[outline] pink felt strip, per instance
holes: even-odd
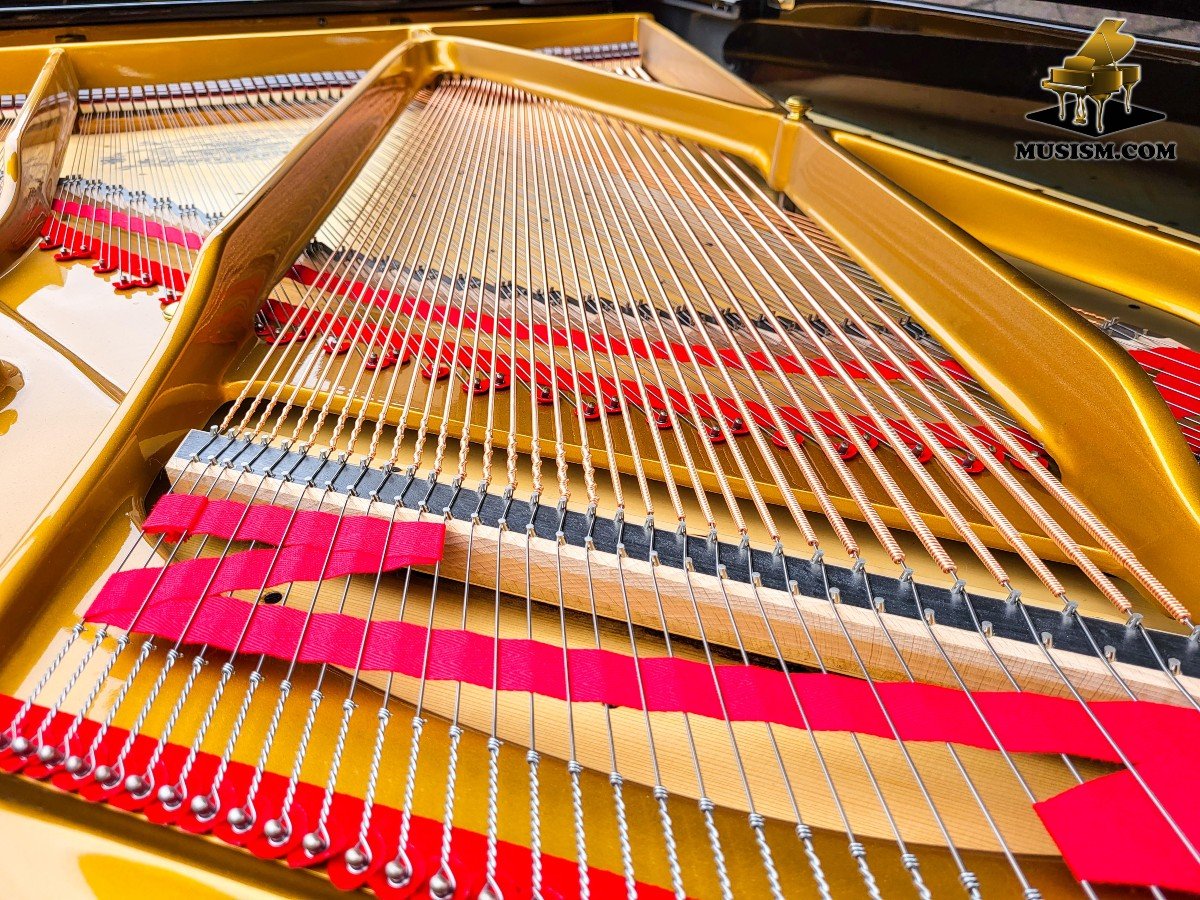
[[[445,529],[441,522],[394,523],[389,539],[389,521],[382,517],[357,515],[343,516],[323,511],[295,510],[281,505],[257,504],[249,506],[237,501],[209,498],[199,495],[168,493],[161,497],[143,524],[144,532],[164,534],[169,540],[178,540],[182,533],[219,537],[228,540],[252,541],[273,546],[301,546],[328,549],[337,533],[336,549],[355,547],[375,552],[375,569],[385,544],[394,552],[422,552],[421,540],[432,541],[429,552],[440,557],[440,542]],[[417,543],[406,543],[419,537]]]

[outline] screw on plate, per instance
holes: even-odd
[[[805,117],[812,110],[812,102],[807,98],[796,95],[788,97],[785,101],[785,106],[787,110],[787,119],[797,121]]]

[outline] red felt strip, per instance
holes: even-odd
[[[94,780],[78,780],[60,770],[49,771],[33,758],[23,760],[7,752],[0,754],[0,766],[81,794],[87,799],[141,812],[150,820],[196,833],[208,834],[262,857],[282,857],[290,867],[324,868],[332,883],[343,890],[357,890],[366,884],[384,899],[428,896],[428,880],[438,869],[442,826],[438,820],[413,815],[408,851],[416,875],[404,890],[390,887],[381,869],[394,856],[399,839],[400,811],[377,804],[373,809],[369,843],[373,862],[365,873],[357,875],[346,869],[341,855],[356,842],[363,806],[361,798],[335,792],[328,821],[330,850],[312,857],[296,844],[308,828],[314,827],[325,788],[301,781],[296,792],[292,816],[294,839],[280,849],[273,848],[261,835],[261,823],[278,812],[288,779],[271,771],[265,773],[257,797],[257,826],[246,835],[237,835],[225,825],[222,814],[206,824],[198,820],[185,807],[171,812],[150,799],[138,802],[120,788],[97,791]],[[455,826],[451,840],[452,867],[464,896],[475,896],[484,884],[487,847],[485,834]],[[505,897],[528,897],[532,860],[529,848],[500,840],[497,850],[497,882]],[[577,900],[580,896],[576,861],[543,853],[541,860],[546,897],[561,900]],[[254,769],[249,765],[232,761],[219,793],[223,813],[245,798]],[[178,778],[189,748],[169,742],[155,771],[156,784],[174,784]],[[588,867],[592,896],[605,897],[625,896],[623,875]],[[214,754],[200,752],[187,785],[194,794],[208,790],[219,762]],[[143,771],[157,741],[139,734],[127,758],[126,772]],[[97,751],[97,760],[114,760],[128,735],[124,729],[110,728]],[[73,718],[67,713],[57,713],[46,731],[46,741],[57,744]],[[72,749],[88,747],[95,734],[97,723],[84,719]],[[669,900],[669,892],[652,884],[637,882],[638,895],[653,900]],[[10,721],[21,702],[0,694],[0,721]],[[25,720],[40,723],[46,710],[35,705]]]
[[[867,682],[839,675],[810,673],[790,675],[756,666],[726,665],[715,668],[721,696],[706,664],[674,658],[633,658],[601,649],[569,649],[566,662],[572,700],[640,708],[654,712],[685,712],[715,718],[727,714],[732,720],[768,722],[820,731],[848,731],[890,739],[894,736]],[[1080,704],[1070,699],[1015,692],[977,692],[972,696],[993,730],[989,733],[965,693],[932,685],[898,682],[878,684],[879,696],[900,736],[905,740],[945,742],[996,750],[992,732],[1009,752],[1062,753],[1119,763],[1117,753]],[[1037,810],[1077,876],[1099,882],[1142,884],[1200,891],[1200,870],[1189,872],[1186,852],[1127,772],[1088,783],[1038,805]],[[1178,779],[1166,775],[1193,769],[1200,754],[1200,715],[1193,710],[1143,702],[1096,702],[1090,708],[1160,797],[1170,797],[1169,809],[1193,810],[1180,816],[1193,839],[1200,842],[1200,818]],[[501,638],[498,649],[499,688],[565,700],[568,688],[561,647],[534,641]],[[495,638],[464,631],[434,630],[425,677],[491,687]],[[427,630],[416,624],[378,621],[369,625],[365,667],[421,676]],[[301,645],[300,660],[354,666],[366,622],[333,613],[315,615]],[[292,658],[305,615],[296,608],[256,607],[242,652]],[[232,650],[253,607],[247,601],[215,596],[205,601],[189,632],[191,641]],[[140,618],[137,630],[177,639],[195,603],[156,603]],[[1096,849],[1094,823],[1122,823],[1117,833],[1139,833],[1138,854],[1113,854]],[[132,613],[132,601],[120,608],[91,607],[87,618],[123,628]],[[1119,845],[1107,829],[1102,847]]]
[[[1169,890],[1200,892],[1200,867],[1130,772],[1124,770],[1085,783],[1035,805],[1035,809],[1076,878],[1097,883],[1153,885]],[[1176,764],[1181,761],[1166,756],[1137,764],[1138,771],[1194,845],[1200,835],[1200,807],[1192,793],[1178,784],[1188,777]],[[1158,739],[1170,741],[1170,735],[1158,734]]]
[[[783,672],[754,665],[722,665],[715,668],[720,694],[707,664],[678,658],[632,657],[608,650],[575,648],[565,654],[572,700],[643,709],[659,712],[684,712],[721,719],[723,701],[730,719],[806,727],[792,690],[805,708],[808,726],[819,731],[851,731],[883,737],[893,736],[867,682],[841,675]],[[367,627],[364,668],[421,676],[426,640],[430,640],[428,679],[455,681],[491,688],[493,684],[493,651],[498,652],[499,689],[566,699],[568,688],[562,647],[529,639],[496,638],[469,631],[435,628],[431,637],[424,625],[391,621],[365,621],[345,614],[318,613],[313,616],[301,648],[300,661],[354,666]],[[979,691],[973,695],[1007,749],[1017,752],[1065,752],[1113,762],[1120,760],[1077,701],[1028,693]],[[878,685],[884,704],[904,739],[954,742],[996,750],[996,746],[965,693],[933,685],[899,682]],[[307,614],[300,608],[255,605],[245,600],[215,595],[206,599],[189,632],[189,641],[232,650],[253,608],[253,621],[242,651],[290,659],[296,650]],[[1116,718],[1127,728],[1131,720],[1148,729],[1200,726],[1200,713],[1157,704],[1095,703],[1103,718]],[[137,631],[177,640],[196,603],[193,598],[152,601],[137,623]],[[140,601],[139,597],[93,602],[86,619],[126,628]],[[1145,754],[1152,749],[1137,741]]]
[[[391,332],[386,327],[310,312],[293,320],[277,300],[264,307],[271,310],[278,323],[274,328],[287,328],[294,338],[302,331],[328,334],[326,351],[345,352],[354,341],[385,342],[390,349],[385,365],[404,364],[414,357],[426,359],[425,374],[430,378],[439,366],[456,366],[486,379],[494,372],[502,386],[508,386],[514,373],[520,382],[544,390],[549,399],[552,389],[599,398],[607,410],[619,410],[618,394],[628,405],[665,414],[669,406],[680,416],[692,420],[688,393],[669,388],[665,395],[650,383],[641,388],[633,378],[616,380],[584,370],[551,365],[519,358],[514,363],[510,356],[444,341]],[[868,416],[854,416],[857,433],[848,435],[832,412],[817,409],[813,414],[823,431],[837,444],[843,445],[843,456],[848,459],[857,454],[856,442],[864,441],[874,449],[885,437]],[[734,435],[748,433],[733,399],[693,393],[689,397],[701,415],[715,420],[719,414]],[[928,422],[931,433],[938,442],[961,458],[971,475],[984,471],[984,463],[971,457],[966,443],[944,422]],[[771,434],[778,445],[786,447],[770,410],[763,403],[744,399],[754,423]],[[901,419],[888,422],[923,463],[932,459],[932,452],[920,441],[918,433]],[[798,407],[778,404],[779,414],[801,442],[813,434]],[[1000,461],[1016,463],[987,429],[976,425],[972,430]],[[1044,450],[1021,429],[1011,428],[1010,433],[1046,465]],[[664,419],[660,427],[670,426]]]
[[[85,255],[73,257],[79,259],[88,258],[97,260],[101,264],[126,273],[136,278],[148,274],[154,283],[151,287],[159,285],[175,291],[182,291],[187,284],[187,273],[156,260],[146,258],[122,248],[111,245],[66,225],[51,215],[44,221],[41,234],[72,250],[80,250]]]
[[[269,504],[251,505],[190,495],[164,494],[146,520],[144,530],[178,540],[185,534],[206,534],[232,540],[252,541],[280,549],[254,549],[183,561],[165,568],[142,568],[113,573],[104,584],[93,605],[98,609],[124,609],[123,628],[142,627],[139,610],[195,608],[206,591],[215,597],[239,590],[254,590],[297,581],[314,581],[361,573],[375,573],[415,565],[431,565],[441,559],[446,528],[443,522],[390,522],[379,517],[296,510]],[[181,629],[176,638],[190,640],[198,631]]]
[[[160,498],[142,525],[146,533],[161,533],[177,541],[183,532],[286,547],[301,546],[326,550],[332,545],[337,550],[357,548],[373,552],[376,569],[384,546],[388,548],[387,569],[439,560],[445,531],[444,523],[434,521],[389,523],[387,519],[375,516],[354,515],[340,516],[332,512],[301,510],[270,504],[247,505],[238,501],[207,498],[201,495],[167,493]],[[407,555],[412,555],[413,561],[401,561]]]
[[[483,313],[415,300],[374,286],[296,265],[290,273],[295,280],[380,307],[422,319],[432,317],[433,321],[508,338],[515,327],[517,340],[533,339],[537,343],[586,351],[589,347],[597,352],[643,359],[675,360],[686,364],[692,356],[703,367],[718,363],[704,345],[631,339],[627,342],[598,333],[590,335],[579,329],[541,325],[530,326],[508,317],[496,318]],[[1200,368],[1200,354],[1187,348],[1165,348],[1157,351],[1133,350],[1130,354],[1151,376],[1177,419],[1200,414],[1200,395],[1195,386]],[[342,325],[334,334],[354,334],[370,342],[374,327],[340,317],[326,317]],[[968,372],[957,362],[948,358],[937,363],[961,383],[973,380]],[[267,306],[281,323],[287,321],[295,307],[273,299]],[[808,360],[816,375],[826,377],[836,374],[828,359],[815,357]],[[786,374],[801,374],[803,370],[793,355],[783,354],[776,358]],[[877,361],[871,364],[885,380],[901,379],[901,373],[889,363]],[[912,360],[907,364],[920,380],[934,380],[934,374],[922,360]],[[760,352],[746,353],[751,367],[760,371],[774,371]],[[720,365],[733,369],[745,368],[733,351],[720,351]],[[865,379],[868,374],[854,361],[843,361],[843,366],[850,378]],[[1041,452],[1025,431],[1013,429],[1015,436],[1034,454]],[[1188,436],[1189,445],[1200,453],[1200,438]],[[386,328],[379,327],[379,334],[386,334]]]
[[[692,357],[702,366],[720,365],[737,371],[745,368],[737,354],[729,349],[720,349],[716,360],[705,344],[686,345],[678,342],[646,341],[636,336],[626,341],[598,330],[593,334],[577,328],[536,324],[532,326],[511,317],[497,318],[480,311],[420,301],[382,288],[327,273],[318,273],[306,266],[298,265],[291,269],[292,278],[306,285],[314,285],[337,295],[346,295],[356,300],[423,320],[427,319],[469,332],[476,330],[505,339],[515,336],[518,341],[532,340],[540,345],[603,353],[640,359],[674,360],[687,365]],[[787,374],[802,375],[803,369],[792,354],[780,354],[776,358],[782,371]],[[758,371],[773,372],[773,367],[760,351],[745,354],[750,367]],[[270,309],[280,323],[287,321],[296,307],[282,301],[272,300]],[[833,376],[836,370],[824,356],[808,359],[817,376]],[[947,359],[940,364],[954,379],[972,382],[971,376],[955,361]],[[871,363],[882,378],[897,381],[903,374],[888,362]],[[842,361],[851,378],[865,379],[867,372],[854,361]],[[909,365],[921,380],[933,380],[935,375],[917,360]],[[338,317],[334,320],[345,323],[353,330],[361,323]],[[306,313],[302,312],[294,321],[298,322]]]
[[[1164,347],[1153,350],[1136,349],[1129,352],[1151,377],[1175,418],[1179,420],[1200,416],[1200,353],[1185,347]],[[1184,431],[1184,437],[1193,453],[1200,453],[1200,436],[1193,427]]]
[[[1200,843],[1200,822],[1173,773],[1193,770],[1200,752],[1200,712],[1145,702],[1096,702],[1087,709],[1073,700],[1016,692],[978,692],[970,696],[951,689],[905,682],[879,684],[876,693],[862,680],[831,674],[792,674],[750,665],[708,666],[676,658],[640,658],[598,649],[567,649],[545,643],[424,627],[404,622],[365,621],[341,614],[321,613],[310,619],[299,609],[257,604],[224,595],[239,588],[377,570],[380,557],[389,569],[439,558],[445,529],[440,523],[396,523],[389,533],[367,523],[332,536],[336,515],[307,513],[302,531],[292,532],[276,507],[247,508],[239,503],[167,496],[147,522],[165,534],[207,533],[277,544],[282,549],[242,551],[224,558],[190,560],[162,570],[137,570],[112,576],[87,613],[88,620],[231,650],[347,666],[355,665],[365,635],[364,667],[492,687],[494,654],[498,654],[496,688],[561,699],[739,720],[919,741],[939,741],[1013,752],[1063,753],[1120,763],[1117,746],[1193,840]],[[1037,805],[1037,811],[1078,877],[1098,882],[1152,885],[1200,892],[1200,871],[1183,845],[1126,770],[1086,784]],[[1110,844],[1090,839],[1096,824],[1120,820],[1119,834],[1135,830],[1139,855],[1113,854]],[[366,517],[347,517],[341,528]]]
[[[412,565],[431,565],[441,558],[445,524],[438,522],[396,523],[385,553],[380,545],[363,545],[362,534],[377,534],[378,529],[364,517],[349,517],[330,548],[318,549],[310,545],[290,545],[277,549],[257,549],[227,554],[223,558],[209,557],[186,560],[164,568],[144,568],[118,572],[109,577],[93,604],[96,609],[134,609],[132,615],[145,603],[164,609],[177,602],[194,607],[207,590],[214,596],[240,590],[253,590],[293,582],[338,578],[347,575],[391,570]]]
[[[132,233],[143,234],[149,237],[195,250],[200,248],[204,239],[203,235],[188,231],[117,210],[74,201],[65,201],[58,197],[53,204],[53,210],[59,213],[112,226]]]

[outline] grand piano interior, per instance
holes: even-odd
[[[493,3],[157,0],[153,2],[15,4],[0,8],[0,850],[6,897],[149,896],[614,897],[1164,897],[1200,893],[1200,824],[1190,783],[1200,746],[1200,470],[1200,16],[1184,0],[1150,0],[1126,11],[1090,3],[747,0]],[[1022,158],[1026,143],[1171,147],[1166,159]]]

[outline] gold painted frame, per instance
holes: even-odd
[[[857,132],[833,130],[832,137],[839,144],[998,253],[1013,256],[1090,285],[1112,291],[1200,326],[1200,245],[1146,224],[1132,221],[1056,197],[1050,193],[956,165],[953,160],[933,157]]]
[[[77,111],[77,84],[72,66],[61,49],[49,53],[16,121],[6,137],[3,148],[3,175],[0,179],[0,276],[31,247],[49,208]]]
[[[416,27],[208,238],[160,356],[147,367],[95,448],[0,573],[0,617],[12,614],[10,599],[33,588],[46,589],[47,569],[39,563],[86,532],[88,520],[132,485],[147,485],[184,429],[208,417],[219,401],[213,375],[226,367],[248,333],[253,313],[418,89],[446,73],[481,77],[707,145],[744,159],[832,235],[1047,447],[1062,469],[1064,480],[1176,595],[1194,610],[1200,607],[1187,550],[1200,540],[1200,473],[1164,403],[1142,370],[1068,308],[928,207],[879,177],[811,124],[765,107],[751,107],[656,84],[634,81],[536,53]]]

